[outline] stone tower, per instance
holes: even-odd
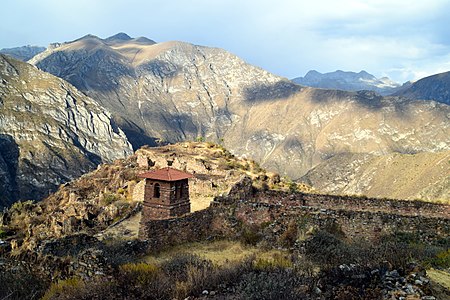
[[[139,177],[144,178],[145,183],[142,189],[143,206],[142,219],[141,223],[151,220],[159,220],[168,219],[184,215],[191,212],[190,211],[189,186],[188,179],[194,177],[190,174],[169,167],[140,174]]]

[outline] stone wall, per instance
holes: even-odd
[[[450,206],[440,204],[418,201],[408,201],[388,199],[381,199],[361,197],[327,195],[295,193],[288,193],[276,191],[257,192],[251,200],[253,202],[270,203],[274,204],[279,203],[284,203],[284,205],[290,205],[294,207],[299,206],[305,206],[324,209],[355,211],[359,211],[382,212],[408,216],[422,216],[450,218]]]
[[[216,226],[213,227],[215,218],[213,209],[205,209],[207,210],[198,211],[183,217],[164,220],[153,220],[141,221],[141,225],[139,233],[139,239],[148,240],[150,249],[157,251],[161,250],[167,247],[188,242],[191,242],[203,240],[214,234]],[[217,230],[216,234],[220,235],[220,230]]]
[[[141,224],[140,239],[148,239],[155,249],[185,242],[190,242],[216,236],[235,238],[243,226],[255,226],[261,229],[265,238],[276,244],[290,222],[295,221],[301,230],[321,229],[331,226],[336,226],[348,239],[364,239],[375,240],[384,235],[389,235],[401,232],[406,233],[413,233],[422,242],[431,243],[450,235],[450,216],[447,212],[449,206],[429,203],[342,197],[319,195],[289,194],[281,192],[270,191],[262,193],[257,193],[247,199],[235,200],[237,197],[227,198],[217,198],[209,208],[177,219],[158,221],[148,221]]]
[[[144,179],[142,180],[134,186],[133,191],[133,195],[132,197],[133,201],[143,202],[145,198],[145,188],[146,180]]]

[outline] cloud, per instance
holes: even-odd
[[[450,10],[450,1],[430,0],[426,1],[384,0],[317,0],[313,1],[297,0],[247,0],[218,0],[214,1],[200,0],[185,1],[143,0],[85,0],[71,1],[49,0],[33,1],[17,0],[4,2],[1,9],[6,12],[0,25],[0,47],[9,47],[27,44],[45,45],[51,42],[72,40],[89,33],[105,37],[123,31],[133,36],[146,36],[157,41],[180,40],[208,46],[221,47],[241,57],[245,60],[277,74],[291,78],[305,74],[310,68],[325,72],[338,69],[358,71],[364,69],[379,76],[388,74],[396,80],[401,81],[449,66],[450,28],[447,23]]]

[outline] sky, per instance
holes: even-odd
[[[337,70],[356,71],[364,70],[378,77],[387,76],[396,81],[403,82],[450,70],[450,0],[405,1],[401,0],[314,0],[310,1],[296,0],[160,0],[11,0],[2,2],[2,19],[0,23],[0,49],[25,45],[35,45],[46,46],[50,43],[70,41],[90,33],[105,38],[122,31],[133,37],[144,36],[159,42],[174,40],[184,41],[199,45],[222,48],[242,58],[247,62],[265,69],[277,75],[289,78],[304,76],[307,71],[316,70],[323,73]]]

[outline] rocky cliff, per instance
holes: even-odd
[[[335,89],[349,91],[369,90],[374,91],[382,95],[388,95],[394,93],[402,86],[386,77],[381,78],[377,78],[371,74],[370,74],[365,71],[360,71],[359,73],[353,72],[349,72],[338,70],[334,72],[322,73],[311,69],[304,77],[298,77],[291,80],[294,82],[303,85],[312,87],[330,89]]]
[[[450,149],[450,109],[447,105],[426,101],[413,101],[395,97],[382,97],[372,92],[351,92],[306,88],[246,63],[237,57],[221,49],[197,46],[181,42],[154,43],[132,39],[103,39],[93,36],[87,36],[78,40],[58,45],[35,57],[32,62],[40,68],[66,79],[114,113],[115,120],[121,125],[135,147],[145,144],[154,145],[158,142],[171,142],[201,138],[212,141],[221,141],[234,154],[251,157],[267,168],[298,179],[315,166],[340,153],[367,153],[373,155],[383,155],[394,152],[410,153],[444,151]]]
[[[55,189],[60,183],[68,181],[83,174],[102,162],[110,161],[132,154],[132,149],[123,132],[113,124],[108,113],[94,101],[81,93],[70,84],[59,78],[39,70],[33,66],[0,54],[0,207],[22,199],[40,199]]]

